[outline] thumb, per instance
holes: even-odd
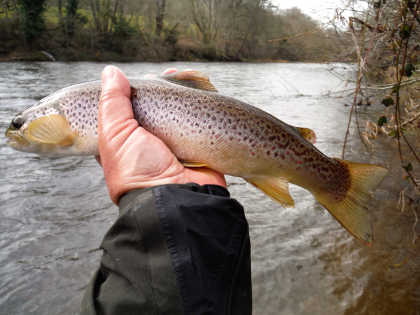
[[[114,138],[119,131],[128,124],[132,124],[135,121],[130,98],[131,91],[129,82],[123,73],[117,67],[111,66],[106,66],[102,73],[102,87],[99,105],[98,130],[100,143],[102,138],[106,138],[102,140],[111,140],[108,138]]]

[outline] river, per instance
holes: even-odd
[[[104,234],[117,217],[118,209],[109,200],[101,168],[93,157],[41,158],[32,154],[14,151],[6,145],[4,133],[14,115],[57,89],[79,82],[99,79],[104,63],[58,63],[0,63],[0,314],[77,314],[83,292],[99,262],[101,253],[98,248]],[[377,191],[371,205],[376,236],[375,244],[369,249],[348,234],[308,192],[295,186],[290,189],[297,206],[290,208],[283,208],[241,179],[228,177],[229,192],[245,207],[251,233],[254,314],[275,315],[338,315],[343,314],[420,315],[420,263],[419,244],[413,242],[413,216],[407,211],[402,213],[395,206],[399,185],[394,185],[395,177],[387,177]],[[346,127],[350,100],[337,91],[351,87],[339,77],[352,78],[354,67],[345,64],[255,63],[131,63],[117,65],[131,78],[139,77],[147,73],[158,73],[169,67],[192,68],[207,73],[220,93],[237,98],[259,107],[290,124],[312,128],[317,134],[317,147],[329,156],[340,156]],[[355,161],[381,164],[389,167],[392,153],[382,149],[370,155],[361,144],[353,128],[345,158]],[[361,109],[363,115],[374,115],[381,105],[374,104],[370,107]]]

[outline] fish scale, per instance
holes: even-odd
[[[333,180],[342,171],[338,162],[332,160],[322,172],[316,164],[326,164],[326,157],[305,140],[296,132],[276,118],[260,110],[245,103],[223,96],[192,89],[184,88],[183,97],[167,97],[167,95],[177,95],[182,88],[158,81],[144,83],[139,81],[134,83],[132,91],[132,101],[135,117],[142,126],[163,140],[181,160],[190,161],[201,161],[212,167],[214,158],[228,160],[237,160],[237,151],[223,150],[219,146],[222,141],[225,148],[240,147],[245,159],[252,166],[252,160],[257,160],[259,166],[264,159],[269,163],[285,169],[294,164],[296,172],[303,168],[309,169],[314,176],[319,176],[318,180]],[[230,164],[228,169],[221,169],[219,165],[218,171],[236,176],[243,175],[243,169],[235,170]],[[194,145],[189,148],[181,145],[179,139],[194,139]],[[249,168],[247,176],[251,177],[257,175],[259,171]],[[214,154],[209,153],[214,150]]]
[[[164,141],[181,162],[190,167],[208,167],[225,174],[241,177],[287,207],[295,204],[289,193],[288,184],[292,183],[309,190],[322,205],[352,234],[369,245],[374,238],[366,206],[369,191],[379,185],[387,170],[379,166],[352,162],[328,157],[305,139],[313,140],[315,136],[311,130],[291,126],[264,111],[236,99],[217,93],[207,78],[196,72],[186,71],[157,79],[131,80],[131,99],[134,116],[141,126]],[[6,134],[11,146],[19,150],[58,156],[69,155],[98,154],[97,142],[98,110],[101,85],[98,81],[79,84],[60,90],[44,99],[38,104],[20,114],[12,122]]]

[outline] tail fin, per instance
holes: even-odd
[[[373,231],[366,207],[366,203],[369,197],[369,191],[375,188],[382,181],[388,170],[379,166],[367,164],[362,164],[336,159],[348,168],[350,176],[350,186],[347,191],[345,198],[337,202],[330,193],[316,192],[314,194],[316,198],[341,224],[345,228],[354,236],[370,245],[373,240]]]

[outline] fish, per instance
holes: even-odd
[[[186,167],[206,167],[225,174],[242,178],[284,206],[294,206],[294,201],[289,191],[289,182],[310,191],[314,196],[348,232],[367,245],[371,245],[373,241],[373,230],[367,204],[370,197],[370,191],[376,188],[387,174],[387,169],[378,165],[359,163],[326,156],[312,144],[317,140],[315,134],[311,129],[293,126],[256,107],[234,98],[220,94],[206,75],[194,70],[188,70],[152,77],[130,80],[132,106],[135,118],[141,126],[162,140]],[[98,155],[98,105],[101,93],[100,80],[73,85],[57,91],[15,116],[6,132],[8,143],[13,149],[47,156]]]

